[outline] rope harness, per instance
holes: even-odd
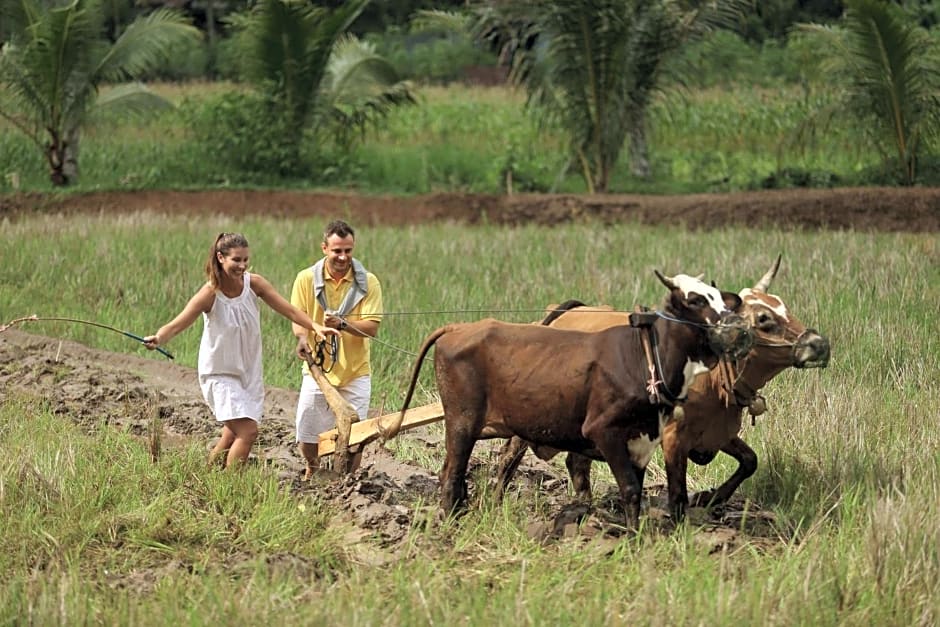
[[[338,337],[332,334],[329,338],[329,343],[325,340],[318,341],[316,344],[315,356],[311,358],[308,356],[307,362],[309,367],[315,366],[320,368],[324,374],[329,373],[335,364],[338,354]],[[325,363],[327,356],[330,360],[329,368],[325,368],[323,364]]]
[[[658,333],[654,325],[657,318],[698,326],[697,324],[667,316],[657,311],[651,311],[644,306],[637,305],[629,317],[630,326],[647,331],[641,334],[641,341],[646,358],[649,375],[646,388],[650,403],[656,405],[667,405],[672,407],[686,400],[686,397],[679,397],[671,392],[662,376],[662,368],[659,350]]]
[[[659,311],[652,311],[638,304],[629,316],[630,326],[647,332],[641,334],[641,341],[646,358],[649,375],[646,388],[651,404],[674,406],[687,400],[687,396],[678,396],[669,389],[663,378],[657,331],[654,325],[656,319],[661,318],[668,321],[707,329],[705,325],[673,317]],[[730,402],[730,398],[735,398],[735,385],[739,379],[735,362],[725,353],[719,356],[719,372],[722,389],[725,394],[726,407]]]
[[[745,377],[747,365],[745,360],[745,366],[734,380],[733,393],[734,403],[747,410],[751,418],[751,426],[756,425],[756,417],[765,413],[767,409],[766,398],[759,393],[759,388],[755,388],[746,382]],[[788,348],[794,355],[801,341],[807,334],[816,333],[814,329],[807,328],[798,334],[795,334],[786,328],[781,341],[762,340],[757,337],[754,341],[754,346],[759,346],[767,348]],[[794,340],[790,342],[786,337],[795,335]]]

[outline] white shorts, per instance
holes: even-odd
[[[314,378],[305,372],[301,386],[296,415],[296,441],[302,443],[317,444],[320,433],[336,427],[336,417],[326,400]],[[341,396],[352,405],[361,421],[367,418],[371,394],[371,375],[364,375],[353,380],[337,389]]]

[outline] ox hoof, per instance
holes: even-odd
[[[670,507],[670,516],[677,525],[685,520],[688,506],[686,502],[680,502],[678,503],[673,503]]]
[[[714,490],[707,490],[694,494],[690,500],[691,507],[714,508],[723,504],[716,500],[716,495]]]

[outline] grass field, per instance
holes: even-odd
[[[604,552],[572,541],[540,547],[523,533],[531,512],[519,501],[477,503],[459,524],[428,528],[418,519],[401,560],[377,566],[347,554],[326,523],[334,515],[313,497],[299,502],[259,468],[239,474],[204,473],[202,448],[169,452],[158,466],[128,434],[110,431],[91,438],[35,398],[0,394],[0,539],[5,583],[0,589],[0,624],[249,624],[261,620],[287,624],[397,625],[468,624],[700,624],[931,625],[940,623],[940,441],[935,419],[940,405],[938,320],[940,249],[933,235],[728,230],[693,232],[632,224],[509,228],[436,225],[361,230],[356,253],[382,279],[387,315],[375,346],[375,396],[399,404],[416,350],[424,336],[441,323],[489,316],[520,322],[538,319],[544,305],[570,298],[628,308],[637,303],[657,305],[665,292],[651,271],[699,273],[734,291],[754,283],[780,252],[785,256],[773,289],[804,322],[831,338],[833,357],[828,370],[783,373],[765,389],[770,412],[744,434],[762,461],[758,473],[741,488],[743,495],[776,513],[779,539],[756,538],[736,551],[708,552],[689,524],[668,535],[643,533]],[[252,245],[253,268],[286,294],[295,273],[317,257],[303,223],[259,218],[233,223],[195,211],[190,219],[140,215],[69,218],[39,215],[5,223],[0,234],[0,322],[28,314],[75,316],[148,335],[177,312],[203,280],[200,270],[212,236],[221,230],[244,231]],[[268,310],[263,313],[266,383],[291,388],[299,380],[287,323]],[[50,325],[28,329],[114,351],[144,351],[125,338],[91,328]],[[169,344],[181,364],[195,366],[199,323]],[[732,470],[732,462],[720,459],[692,476],[693,484],[714,484]],[[433,384],[426,366],[418,404],[432,397]],[[430,450],[425,463],[436,472],[443,453]],[[141,573],[141,586],[127,585],[127,573]]]
[[[274,187],[342,187],[377,193],[425,193],[437,191],[500,192],[506,190],[506,170],[512,170],[514,191],[585,191],[577,172],[566,171],[566,139],[559,129],[538,123],[526,110],[524,95],[508,88],[421,87],[418,104],[392,112],[381,130],[369,133],[349,154],[309,141],[305,153],[314,165],[307,174],[285,179],[261,172],[238,171],[196,140],[184,114],[209,98],[237,88],[229,83],[155,84],[152,89],[182,107],[150,118],[121,119],[101,117],[82,134],[79,189],[122,189],[265,186]],[[815,186],[854,184],[881,161],[876,149],[842,117],[811,138],[798,132],[814,110],[825,105],[832,96],[819,86],[809,93],[798,87],[768,88],[735,86],[693,91],[670,90],[651,107],[649,123],[651,178],[643,181],[631,175],[625,149],[611,177],[611,192],[646,192],[727,191],[759,187],[773,174],[781,187],[801,177]],[[43,159],[36,147],[6,124],[0,121],[0,192],[14,189],[45,190],[50,188]]]

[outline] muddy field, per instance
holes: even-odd
[[[667,197],[623,196],[493,196],[437,195],[409,199],[286,192],[194,192],[90,194],[67,200],[31,195],[0,197],[0,220],[18,218],[35,211],[110,213],[152,211],[174,214],[197,211],[240,215],[345,216],[359,224],[403,224],[442,220],[512,224],[528,223],[555,224],[591,217],[605,221],[638,220],[650,223],[684,224],[692,229],[763,224],[800,229],[827,228],[898,231],[940,231],[940,189],[850,189],[830,191],[797,191]],[[90,431],[110,423],[139,436],[144,447],[158,416],[163,448],[194,443],[210,448],[219,431],[202,399],[194,370],[165,361],[96,350],[76,343],[29,333],[29,326],[19,325],[0,334],[0,397],[19,389],[47,397],[56,411],[73,417]],[[378,443],[368,446],[361,470],[345,478],[325,472],[309,484],[301,481],[303,467],[293,442],[293,418],[297,391],[268,387],[266,413],[252,459],[269,466],[284,486],[299,493],[314,491],[336,505],[343,524],[352,523],[367,550],[392,555],[416,516],[413,503],[438,499],[437,468],[423,468],[397,461],[392,452]],[[544,463],[529,455],[521,466],[511,498],[530,500],[537,489],[547,498],[549,515],[534,516],[528,533],[548,541],[615,541],[619,516],[612,485],[596,485],[597,498],[592,509],[570,503],[563,466]],[[716,550],[748,543],[785,543],[788,534],[775,524],[773,514],[748,505],[747,519],[743,521],[744,502],[735,499],[724,511],[711,514],[693,508],[689,518],[702,526],[696,537]],[[663,479],[654,467],[648,476],[645,508],[652,525],[668,530]],[[440,429],[423,428],[400,435],[431,447],[442,446]],[[495,443],[481,443],[475,451],[474,465],[495,466]]]
[[[769,226],[788,229],[818,228],[929,232],[940,231],[940,188],[849,188],[832,190],[782,190],[719,194],[697,194],[674,196],[628,195],[555,195],[544,194],[490,195],[446,193],[404,198],[399,197],[289,191],[181,191],[97,192],[67,197],[33,194],[0,196],[0,220],[36,211],[102,213],[152,211],[170,214],[189,214],[195,211],[208,214],[285,216],[329,218],[343,215],[358,225],[388,224],[397,225],[443,220],[472,224],[483,222],[510,225],[532,223],[549,225],[591,219],[607,222],[636,221],[652,224],[675,224],[697,229],[721,228],[728,226]]]

